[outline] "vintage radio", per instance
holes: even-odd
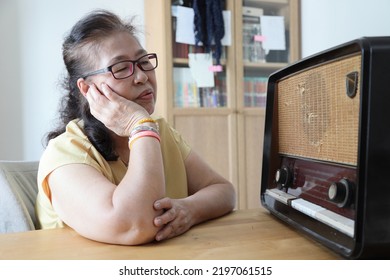
[[[275,215],[289,224],[301,230],[344,257],[353,259],[360,258],[390,258],[390,37],[363,37],[306,58],[270,75],[268,82],[261,191],[261,204]]]

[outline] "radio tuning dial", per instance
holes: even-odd
[[[283,168],[278,169],[275,174],[275,180],[279,187],[282,188],[288,187],[289,183],[290,184],[292,177],[291,171],[286,167],[281,167]]]
[[[336,203],[339,208],[342,208],[348,206],[351,202],[353,194],[353,183],[346,179],[342,179],[338,182],[335,182],[331,184],[328,190],[328,198],[332,201]]]

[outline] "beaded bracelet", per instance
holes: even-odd
[[[161,140],[159,134],[153,131],[143,131],[136,133],[134,136],[129,139],[129,147],[131,151],[132,147],[132,146],[136,140],[137,140],[144,137],[152,137],[156,139],[160,142]]]
[[[137,126],[132,130],[130,134],[129,139],[133,137],[136,134],[143,131],[152,131],[158,134],[159,133],[157,129],[153,127],[144,125],[141,125]]]
[[[136,127],[140,125],[148,122],[153,123],[156,125],[158,132],[159,130],[159,126],[158,122],[151,118],[144,118],[140,120],[135,124],[135,128]]]

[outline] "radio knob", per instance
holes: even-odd
[[[353,183],[346,179],[342,179],[338,182],[335,182],[331,184],[328,190],[328,198],[332,201],[336,203],[339,208],[341,208],[345,207],[349,205],[351,201],[353,192]]]
[[[275,180],[278,185],[283,188],[288,186],[291,181],[292,177],[290,170],[286,167],[281,167],[283,168],[278,169],[275,174]]]

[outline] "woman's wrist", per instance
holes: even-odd
[[[129,137],[129,147],[131,151],[132,147],[132,146],[135,141],[141,138],[146,137],[152,137],[156,139],[160,142],[159,128],[158,124],[154,119],[150,118],[143,118],[137,122],[131,131]]]
[[[133,136],[129,138],[129,148],[131,151],[134,143],[134,142],[138,140],[139,139],[146,137],[151,137],[156,139],[160,142],[161,141],[160,138],[159,134],[153,131],[152,131],[146,130],[148,131],[141,131],[137,133]]]

